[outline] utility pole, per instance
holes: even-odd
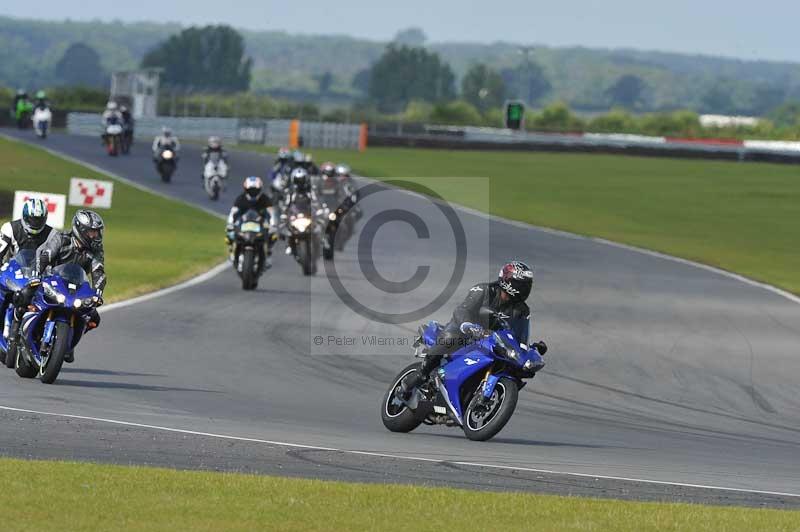
[[[520,99],[525,99],[529,106],[533,104],[532,83],[532,61],[531,63],[530,55],[534,48],[531,46],[523,46],[518,48],[518,52],[524,55],[524,61],[527,78],[527,82],[523,89],[519,95]]]

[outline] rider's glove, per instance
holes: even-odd
[[[481,326],[470,322],[465,322],[461,324],[460,329],[462,333],[472,338],[478,338],[483,334],[484,330]]]
[[[536,348],[536,349],[541,356],[545,355],[548,349],[547,345],[544,341],[540,341],[532,344],[532,347]]]

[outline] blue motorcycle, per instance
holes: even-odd
[[[0,338],[0,356],[7,367],[11,368],[15,367],[16,353],[8,355],[8,343],[13,317],[13,294],[26,286],[32,274],[35,263],[35,252],[31,250],[22,250],[9,261],[0,268],[0,316],[3,320],[2,336]]]
[[[413,373],[419,371],[419,364],[410,364],[397,375],[382,402],[382,420],[386,428],[394,432],[410,432],[422,424],[433,425],[461,426],[468,439],[478,441],[488,441],[501,430],[511,418],[516,406],[519,390],[546,364],[535,346],[527,346],[516,339],[522,334],[514,331],[521,328],[503,320],[494,332],[473,324],[463,324],[462,329],[470,343],[444,358],[438,370],[432,371],[428,380],[404,395],[401,385],[402,380]],[[433,345],[443,328],[441,324],[432,321],[419,329],[419,335],[415,342],[418,357],[424,357],[425,349]]]
[[[49,384],[55,382],[63,364],[66,353],[75,349],[84,334],[89,328],[89,318],[99,299],[90,284],[84,271],[79,265],[73,263],[57,266],[42,278],[31,304],[23,315],[21,326],[21,339],[17,349],[16,370],[19,377],[32,378],[39,376],[42,383]]]

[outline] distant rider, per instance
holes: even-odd
[[[127,106],[123,105],[119,108],[122,118],[122,122],[124,134],[127,142],[129,146],[133,144],[134,137],[135,121],[132,114],[130,110]]]
[[[452,318],[439,335],[434,345],[428,349],[418,372],[407,376],[400,385],[408,393],[415,387],[428,380],[430,373],[439,366],[443,357],[468,344],[481,329],[491,330],[497,328],[502,320],[507,320],[519,342],[523,344],[528,344],[530,325],[530,309],[525,302],[531,292],[533,285],[533,270],[523,262],[513,261],[503,265],[496,282],[478,284],[471,288],[465,300],[454,310]],[[532,343],[542,355],[548,350],[544,342]]]
[[[267,241],[266,256],[262,263],[267,268],[271,268],[272,264],[271,257],[273,247],[277,238],[277,222],[275,210],[269,196],[264,193],[262,178],[254,176],[249,176],[243,182],[243,192],[236,198],[228,216],[226,228],[226,242],[229,248],[229,255],[233,258],[235,235],[235,225],[241,216],[250,210],[256,211],[269,224],[269,237]]]
[[[291,172],[292,160],[292,152],[287,148],[283,147],[278,150],[276,158],[270,173],[270,178],[274,180],[277,175]]]
[[[71,231],[65,233],[51,231],[47,239],[37,250],[36,262],[34,273],[37,277],[45,272],[46,268],[71,263],[75,263],[85,270],[96,293],[96,306],[101,306],[103,302],[102,294],[107,283],[104,264],[103,238],[104,222],[97,213],[87,210],[80,210],[73,217]],[[10,341],[16,344],[19,336],[19,324],[25,309],[27,308],[41,283],[38,279],[33,279],[25,288],[17,293],[14,300],[15,309]],[[96,309],[92,309],[87,319],[87,327],[92,330],[100,324],[100,316]],[[74,353],[70,350],[65,354],[64,361],[70,363],[74,361]]]
[[[19,107],[20,101],[28,101],[28,95],[25,89],[20,88],[16,92],[11,108],[11,116],[16,119]]]
[[[105,129],[108,125],[117,124],[122,124],[123,118],[117,103],[113,101],[108,101],[106,108],[102,115],[102,124]]]
[[[47,99],[45,91],[40,90],[36,93],[36,97],[34,107],[36,109],[43,109],[41,110],[47,109],[50,107],[49,103]]]
[[[33,106],[29,100],[27,92],[23,89],[19,89],[14,100],[14,106],[12,113],[17,123],[18,128],[24,128],[27,124],[26,119],[33,110]]]
[[[158,161],[161,151],[165,149],[171,149],[174,153],[175,158],[177,161],[180,149],[180,144],[177,137],[173,133],[171,129],[165,126],[166,127],[162,127],[162,131],[161,135],[155,137],[152,146],[153,157],[155,161]]]
[[[209,157],[213,154],[217,154],[222,161],[228,166],[228,153],[223,147],[221,138],[217,136],[209,136],[206,147],[204,148],[201,156],[203,161],[203,168],[208,163]],[[204,179],[204,175],[201,171],[201,179]]]
[[[337,179],[341,185],[345,194],[349,199],[352,204],[352,211],[357,221],[363,217],[363,213],[361,207],[358,203],[360,198],[359,192],[354,183],[351,174],[351,170],[348,165],[340,163],[341,164],[336,165],[335,172]]]

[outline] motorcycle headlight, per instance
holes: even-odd
[[[83,304],[83,302],[80,298],[76,298],[73,303],[74,308],[76,309],[80,309]]]
[[[330,221],[335,221],[337,217],[335,212],[331,212],[328,217]]]
[[[45,298],[49,303],[64,304],[66,300],[66,296],[56,291],[51,285],[47,283],[43,283],[42,286],[45,294]]]
[[[291,224],[297,231],[304,232],[308,229],[312,222],[309,218],[297,218],[292,220]]]
[[[167,150],[163,152],[162,157],[163,159],[168,160],[172,159],[173,157],[173,152],[168,150]]]

